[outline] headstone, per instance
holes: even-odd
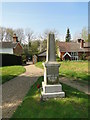
[[[41,94],[43,98],[43,99],[52,98],[61,97],[65,97],[65,92],[62,91],[62,86],[59,82],[59,69],[60,65],[57,61],[56,63],[56,58],[55,43],[55,39],[54,34],[50,33],[48,36],[47,45],[47,56],[46,61],[47,62],[43,63],[44,69],[44,82],[42,82],[42,86],[43,90]]]

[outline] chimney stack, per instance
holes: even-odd
[[[80,48],[83,48],[84,46],[84,41],[85,40],[81,39],[80,46]]]
[[[77,39],[77,43],[80,43],[81,41],[81,39]]]
[[[18,42],[18,38],[15,33],[13,36],[13,42]]]
[[[80,48],[83,48],[84,46],[84,40],[83,39],[79,39],[78,38],[77,43],[80,43]]]

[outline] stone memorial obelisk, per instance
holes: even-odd
[[[60,65],[57,61],[56,63],[56,56],[55,43],[55,39],[54,34],[50,33],[48,36],[47,43],[47,54],[46,61],[47,62],[43,63],[44,69],[44,82],[42,82],[42,89],[43,89],[41,93],[43,99],[51,98],[64,97],[65,97],[65,92],[62,91],[62,86],[59,82],[59,69]]]

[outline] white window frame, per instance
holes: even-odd
[[[71,52],[71,59],[74,60],[78,60],[78,52]],[[75,56],[75,54],[76,54],[76,55]]]

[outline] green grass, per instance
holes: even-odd
[[[37,62],[35,65],[35,66],[43,69],[43,67],[42,62]]]
[[[90,76],[88,73],[88,62],[86,61],[68,61],[66,62],[60,62],[61,65],[59,69],[59,75],[62,76],[77,80],[84,81],[82,82],[88,83],[88,80]],[[37,64],[36,62],[36,66],[40,68],[43,68],[42,62],[38,62]]]
[[[25,68],[22,66],[6,66],[4,67],[0,67],[0,71],[1,75],[0,76],[2,79],[2,81],[0,78],[0,85],[2,82],[2,84],[6,82],[19,75],[24,72],[25,72]]]
[[[40,101],[40,94],[37,89],[37,85],[40,84],[40,86],[43,80],[43,77],[40,77],[36,83],[31,87],[28,93],[24,98],[23,102],[22,103],[14,113],[12,117],[13,118],[87,118],[88,116],[88,96],[85,94],[81,92],[79,92],[79,91],[64,84],[62,84],[63,86],[63,91],[65,91],[66,97],[64,98],[60,98],[62,99],[57,98],[56,100],[54,99],[50,99],[44,102],[45,101]]]

